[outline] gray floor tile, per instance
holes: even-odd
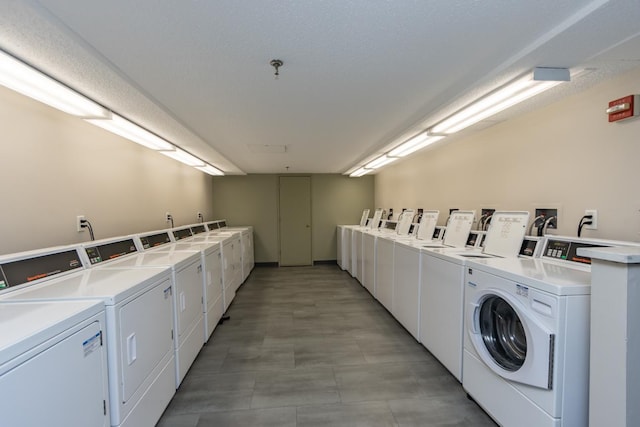
[[[197,427],[237,427],[241,426],[264,427],[296,427],[296,407],[290,407],[288,408],[273,408],[227,412],[209,413],[201,414],[198,422]]]
[[[391,364],[371,364],[365,365],[333,367],[336,377],[342,402],[350,402],[416,398],[424,395],[424,391],[409,368],[399,362]]]
[[[426,399],[404,400],[393,400],[388,403],[395,418],[401,427],[420,426],[452,426],[495,427],[495,423],[475,403],[468,399],[463,395],[456,396],[434,397]]]
[[[299,407],[297,413],[297,427],[376,427],[397,426],[395,420],[387,402],[382,401],[380,402],[370,402],[351,404],[341,404],[310,406]]]
[[[184,414],[164,416],[157,425],[157,427],[196,427],[199,420],[199,413],[193,414]]]
[[[313,369],[299,369],[283,372],[262,372],[257,374],[253,397],[251,404],[253,408],[306,405],[307,404],[334,403],[340,401],[337,386],[332,368],[315,368]]]

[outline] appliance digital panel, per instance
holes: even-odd
[[[43,256],[10,262],[0,265],[0,289],[6,288],[23,284],[64,272],[82,268],[82,264],[76,250],[68,250],[70,251],[61,252]]]
[[[414,233],[415,226],[418,224],[411,224],[409,228],[408,234],[411,235],[415,234]]]
[[[223,221],[219,221],[218,226],[219,224],[219,228],[223,228],[228,226],[227,225],[226,220],[221,220]]]
[[[124,240],[91,247],[86,247],[85,250],[88,258],[91,264],[97,264],[106,261],[118,258],[131,253],[137,252],[133,239]]]
[[[446,228],[441,227],[437,227],[434,229],[433,238],[434,239],[439,239],[443,238],[446,230]]]
[[[190,237],[192,236],[191,229],[187,228],[184,229],[172,231],[176,240],[181,240],[185,238]]]
[[[605,247],[607,245],[600,245],[578,242],[574,242],[555,240],[549,240],[547,244],[544,256],[549,258],[556,259],[565,260],[578,263],[587,264],[591,264],[591,258],[577,255],[577,249],[582,248]]]
[[[197,225],[199,226],[195,226],[191,227],[192,234],[194,235],[206,232],[207,231],[204,225]]]
[[[160,246],[171,242],[170,235],[166,232],[146,236],[139,238],[145,250],[154,247]]]
[[[534,239],[529,239],[525,238],[523,241],[522,245],[519,252],[519,255],[524,256],[531,257],[534,255],[536,247],[539,241]]]

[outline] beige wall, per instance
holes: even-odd
[[[215,177],[213,181],[213,192],[214,202],[213,211],[215,218],[226,218],[229,225],[252,225],[254,229],[254,254],[256,262],[278,262],[279,251],[278,244],[278,175],[256,175]]]
[[[278,223],[278,174],[268,175],[227,176],[214,178],[213,190],[214,198],[214,216],[227,219],[230,225],[254,225],[255,252],[256,262],[279,262]],[[333,174],[311,175],[312,207],[312,256],[314,261],[329,260],[336,260],[336,224],[354,224],[358,222],[363,209],[373,207],[373,177],[366,177],[355,179]]]
[[[373,177],[350,178],[347,176],[330,174],[322,175],[312,175],[312,237],[313,257],[314,261],[325,260],[335,260],[337,243],[336,232],[336,224],[359,224],[363,209],[369,208],[373,213],[374,183]]]
[[[466,138],[442,144],[382,170],[375,178],[375,206],[389,208],[411,207],[441,210],[440,223],[444,223],[450,207],[479,210],[484,207],[533,211],[537,207],[559,208],[559,234],[576,235],[578,222],[586,209],[598,209],[598,231],[583,230],[583,236],[630,240],[640,240],[640,193],[637,188],[640,181],[640,119],[633,119],[623,123],[608,123],[605,113],[608,101],[640,91],[640,69],[556,103],[548,107],[497,125]]]
[[[58,111],[4,88],[0,86],[0,120],[3,138],[0,142],[1,221],[0,253],[8,253],[89,240],[88,232],[77,233],[75,223],[76,215],[84,215],[92,224],[97,238],[102,238],[167,227],[163,217],[167,211],[172,212],[176,226],[196,222],[196,213],[201,211],[207,220],[212,219],[212,180],[210,176],[138,145],[118,137],[74,117]]]

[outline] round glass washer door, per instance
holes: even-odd
[[[521,368],[525,361],[527,354],[527,341],[525,331],[521,320],[514,308],[502,298],[496,295],[490,295],[483,300],[481,304],[478,318],[480,333],[484,345],[495,362],[502,368],[510,372],[514,372]]]

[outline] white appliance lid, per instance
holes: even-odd
[[[483,253],[501,257],[517,257],[523,242],[529,218],[529,212],[523,211],[515,211],[505,212],[494,212],[487,232],[483,249]]]
[[[465,247],[469,233],[472,227],[475,216],[475,211],[471,210],[472,211],[454,211],[449,218],[446,228],[443,244],[452,247]]]

